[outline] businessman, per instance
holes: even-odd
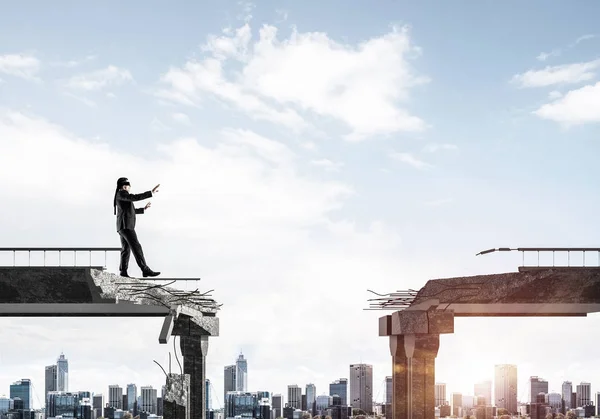
[[[157,192],[160,185],[157,185],[150,191],[138,194],[129,194],[131,186],[127,178],[122,177],[117,180],[117,186],[114,199],[114,207],[117,218],[116,226],[121,242],[121,253],[119,270],[121,276],[130,277],[127,273],[131,251],[132,252],[138,265],[141,270],[144,277],[154,277],[160,275],[160,272],[155,272],[150,269],[146,263],[141,245],[138,240],[135,230],[136,220],[136,214],[143,214],[151,205],[150,201],[142,208],[135,208],[134,202],[150,198]]]

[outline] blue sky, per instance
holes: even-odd
[[[519,259],[504,255],[474,258],[476,251],[495,246],[597,246],[598,170],[600,112],[598,2],[442,2],[422,1],[342,2],[206,2],[106,1],[101,3],[24,1],[5,6],[0,19],[0,131],[2,192],[11,202],[0,209],[3,245],[118,245],[111,210],[113,178],[129,176],[136,190],[148,189],[160,182],[164,187],[138,229],[157,269],[172,275],[202,276],[225,304],[222,330],[209,368],[217,387],[222,386],[222,365],[234,361],[241,346],[249,356],[250,386],[284,393],[286,384],[316,382],[319,395],[330,381],[348,374],[347,365],[362,359],[375,365],[376,382],[388,374],[387,342],[375,336],[377,314],[362,312],[370,285],[383,291],[420,286],[429,278],[513,270]],[[480,339],[474,331],[457,329],[438,359],[438,378],[467,393],[472,380],[442,360],[458,356],[459,341]],[[273,337],[266,340],[241,330],[240,316],[249,301],[273,301],[255,309],[256,321],[268,321]],[[528,364],[534,376],[563,377],[550,360],[506,349],[507,362]],[[159,384],[160,379],[141,372],[141,362],[114,359],[119,374]],[[532,339],[519,320],[472,320],[488,331],[500,324],[523,338]],[[90,356],[50,338],[59,350],[34,357],[43,366],[64,350],[71,360]],[[331,339],[334,329],[343,336],[331,349],[311,353],[315,341]],[[16,368],[0,372],[0,385],[6,386],[23,375]],[[17,365],[24,351],[0,353],[0,362]],[[306,296],[306,306],[288,306],[290,292]],[[549,330],[574,320],[540,320]],[[564,375],[575,382],[583,372],[575,366]],[[107,369],[85,360],[88,375]],[[110,376],[80,385],[107,387]],[[480,360],[493,373],[494,352]],[[155,323],[139,320],[139,328],[154,333]],[[338,349],[358,339],[369,342],[362,347]],[[278,30],[274,39],[261,38],[261,30]],[[297,337],[288,336],[290,323],[298,325]],[[276,374],[293,364],[299,370]],[[157,345],[153,337],[147,340],[148,349]],[[43,204],[43,215],[32,210]],[[162,346],[155,356],[167,356]]]

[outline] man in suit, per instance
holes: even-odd
[[[138,240],[135,230],[136,220],[136,214],[142,214],[152,205],[149,201],[144,208],[135,208],[134,202],[150,198],[157,191],[160,184],[156,186],[150,191],[138,194],[130,194],[129,192],[131,185],[127,178],[123,177],[118,179],[114,202],[115,213],[117,217],[117,232],[119,233],[122,247],[119,270],[121,276],[129,277],[127,272],[129,263],[130,255],[132,250],[137,263],[141,270],[144,277],[152,277],[160,275],[160,272],[154,272],[147,266],[141,245]]]

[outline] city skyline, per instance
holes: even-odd
[[[179,285],[185,290],[211,291],[220,304],[218,337],[211,338],[205,365],[216,405],[223,405],[224,366],[234,364],[241,347],[248,362],[248,389],[287,393],[287,385],[315,383],[317,396],[326,393],[331,382],[347,375],[350,364],[373,365],[373,397],[382,402],[392,365],[388,338],[378,337],[378,318],[389,311],[364,311],[372,294],[420,288],[430,279],[517,271],[520,255],[507,252],[475,256],[481,250],[501,246],[598,246],[599,119],[598,23],[600,3],[584,0],[575,6],[561,2],[476,2],[458,7],[439,1],[434,11],[424,2],[388,2],[379,9],[363,3],[351,9],[342,0],[297,2],[268,0],[252,3],[226,0],[204,4],[107,0],[92,6],[73,2],[65,12],[42,0],[7,3],[0,17],[0,211],[1,246],[120,246],[112,205],[116,179],[126,175],[135,194],[162,185],[136,226],[148,263],[165,277],[202,278]],[[45,391],[45,370],[63,350],[69,359],[68,388],[106,391],[106,385],[136,383],[160,388],[165,376],[155,361],[176,373],[180,339],[158,344],[162,318],[11,318],[0,317],[0,384],[6,391],[18,378],[31,377],[35,404],[41,406]],[[448,382],[448,392],[471,393],[474,382],[493,379],[495,363],[519,365],[518,398],[526,401],[528,376],[541,375],[557,393],[563,381],[592,382],[600,373],[593,334],[586,332],[600,327],[600,314],[579,318],[456,318],[453,335],[441,335],[435,381]],[[31,254],[31,264],[57,263],[57,255]],[[108,254],[107,270],[118,273],[118,255]],[[0,265],[13,265],[11,252],[0,252]],[[16,265],[28,265],[28,254],[18,253]],[[71,266],[75,259],[64,252],[62,263]],[[130,275],[141,274],[132,261]],[[597,264],[595,254],[586,263]]]

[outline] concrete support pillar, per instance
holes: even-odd
[[[404,310],[380,318],[379,327],[379,336],[389,336],[392,361],[392,379],[393,383],[392,406],[392,419],[435,419],[435,361],[439,348],[439,335],[445,333],[453,333],[454,315],[452,311],[437,310],[435,305],[425,310]]]
[[[182,335],[180,345],[184,360],[183,363],[184,374],[189,374],[190,378],[189,419],[206,419],[206,357],[208,350],[208,335]]]
[[[410,334],[390,336],[390,349],[392,356],[392,363],[393,371],[392,378],[393,382],[392,411],[394,419],[434,419],[435,413],[435,360],[439,347],[439,335],[425,334]]]

